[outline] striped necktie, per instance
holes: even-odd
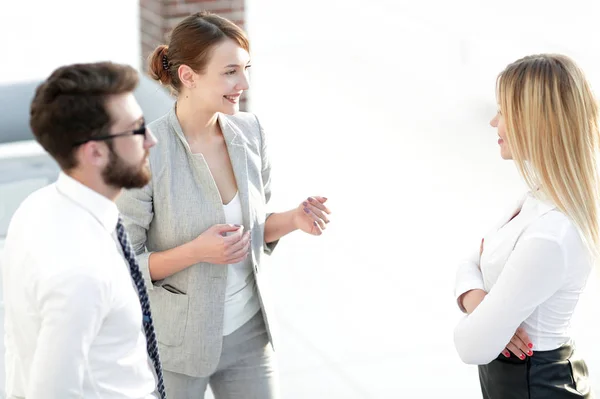
[[[148,354],[155,368],[157,379],[157,389],[161,399],[166,399],[163,377],[163,373],[158,350],[158,345],[152,319],[149,299],[144,280],[132,247],[129,241],[127,233],[122,223],[122,219],[119,217],[116,229],[118,239],[123,251],[124,256],[130,267],[130,273],[134,284],[137,290],[142,310],[143,318],[143,325],[146,337]]]

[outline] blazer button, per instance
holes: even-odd
[[[258,269],[257,264],[254,264],[254,270],[257,274],[258,273]]]

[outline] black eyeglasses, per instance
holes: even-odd
[[[131,136],[138,135],[142,135],[146,136],[147,126],[146,128],[145,121],[139,128],[125,132],[108,135],[103,136],[93,137],[80,141],[74,143],[73,146],[78,146],[86,143],[90,141],[101,141],[110,140],[119,137]]]

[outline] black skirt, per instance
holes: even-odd
[[[511,353],[511,358],[506,358],[501,354],[493,361],[486,365],[479,366],[479,376],[484,399],[568,399],[583,398],[590,399],[595,398],[589,385],[587,366],[583,360],[576,356],[573,344],[567,344],[557,349],[550,351],[535,351],[532,357],[521,360]]]

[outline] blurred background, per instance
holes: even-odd
[[[56,178],[56,167],[30,139],[28,109],[35,85],[55,68],[66,63],[108,60],[131,64],[144,73],[146,57],[155,46],[165,42],[167,33],[183,17],[206,8],[234,21],[247,29],[252,45],[251,87],[243,107],[257,114],[267,130],[274,172],[273,210],[291,209],[309,195],[325,195],[334,214],[326,234],[318,238],[295,233],[285,238],[269,261],[269,277],[278,297],[279,345],[277,349],[283,399],[480,398],[476,367],[462,364],[453,347],[453,329],[460,316],[453,297],[454,271],[460,259],[478,247],[482,235],[525,190],[512,163],[500,160],[496,132],[488,125],[495,111],[495,77],[508,63],[531,53],[558,52],[574,57],[599,92],[600,82],[600,3],[596,0],[506,0],[502,2],[487,0],[369,0],[31,0],[19,2],[0,0],[0,157],[0,246],[12,213],[26,195]],[[599,289],[596,276],[592,277],[572,327],[579,348],[587,360],[595,390],[600,395]],[[150,121],[163,114],[174,101],[161,87],[145,79],[136,94]]]

